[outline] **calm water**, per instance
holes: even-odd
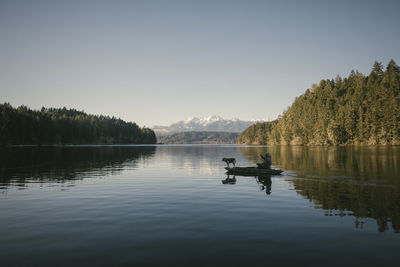
[[[337,148],[279,147],[206,146],[144,146],[72,147],[28,147],[4,148],[0,150],[0,257],[2,266],[109,266],[113,265],[162,266],[246,266],[307,265],[400,265],[400,148],[341,147]],[[262,177],[237,177],[227,183],[222,157],[236,157],[238,166],[253,165],[267,150],[272,154],[273,167],[285,170],[282,176]]]

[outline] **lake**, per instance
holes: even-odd
[[[158,146],[75,146],[53,147],[12,147],[0,149],[0,257],[2,266],[237,266],[315,265],[334,266],[375,265],[398,266],[400,261],[400,147],[276,147],[221,145],[162,145]],[[254,165],[266,151],[271,152],[273,168],[285,170],[281,176],[258,177],[226,176],[222,157],[235,157],[239,166]]]

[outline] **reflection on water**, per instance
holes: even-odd
[[[372,218],[376,220],[379,231],[384,231],[391,227],[397,234],[400,230],[400,148],[384,147],[300,147],[281,146],[277,147],[242,148],[242,152],[250,160],[256,162],[259,156],[267,151],[271,153],[274,164],[292,174],[287,180],[292,183],[296,192],[314,203],[315,208],[325,210],[325,216],[355,216],[355,227],[363,226],[362,218]]]
[[[281,266],[326,265],[327,259],[333,266],[390,265],[397,266],[400,259],[398,252],[399,234],[399,183],[400,149],[343,147],[332,148],[284,147],[260,147],[191,145],[187,146],[123,146],[21,147],[0,149],[0,255],[2,266],[83,266],[204,266]],[[254,166],[267,151],[272,155],[272,167],[285,170],[281,176],[225,176],[223,157],[236,157],[237,166]]]
[[[260,191],[265,191],[266,194],[269,195],[271,194],[271,190],[272,184],[271,175],[265,175],[267,174],[263,175],[255,176],[254,177],[256,181],[259,186]],[[230,174],[226,173],[226,178],[222,180],[222,184],[236,184],[236,175],[231,176]]]
[[[122,146],[75,146],[71,147],[22,147],[0,148],[0,190],[4,191],[12,185],[24,189],[31,183],[61,183],[89,177],[103,177],[115,175],[122,170],[135,169],[139,161],[144,164],[148,161],[156,165],[160,173],[168,171],[171,165],[184,170],[187,175],[193,175],[197,172],[209,176],[218,176],[224,168],[220,158],[235,156],[239,165],[255,165],[267,151],[271,153],[273,166],[286,170],[283,178],[291,184],[296,192],[313,203],[315,208],[324,210],[325,216],[353,216],[355,227],[363,227],[365,217],[376,219],[379,232],[392,228],[396,233],[400,231],[400,149],[395,147],[308,147],[278,146],[274,147],[174,146],[141,146],[136,147]],[[255,181],[261,190],[270,196],[272,183],[271,176],[256,176]],[[238,177],[228,176],[222,180],[222,184],[236,184]]]
[[[245,158],[240,152],[238,153],[239,147],[221,145],[217,146],[213,145],[166,145],[168,146],[163,146],[158,149],[154,159],[158,163],[167,166],[177,166],[180,168],[184,169],[191,175],[198,171],[205,175],[214,176],[220,174],[222,165],[221,158],[234,155],[239,161],[243,162]]]
[[[271,177],[270,175],[264,175],[262,176],[258,176],[257,175],[256,180],[259,185],[260,190],[263,191],[265,190],[265,193],[268,195],[272,194],[271,193],[272,182]]]
[[[361,181],[366,181],[383,182],[388,181],[400,184],[399,176],[400,170],[400,148],[396,147],[315,147],[291,146],[278,146],[274,147],[245,147],[241,148],[242,153],[250,160],[254,162],[258,161],[261,154],[267,151],[271,153],[273,164],[279,164],[284,170],[294,170],[298,174],[304,176],[314,175],[315,176],[344,176]]]
[[[126,168],[135,168],[138,160],[144,160],[153,156],[156,148],[151,146],[136,147],[132,149],[128,146],[86,146],[58,147],[49,146],[47,147],[14,147],[0,148],[0,184],[5,190],[10,184],[23,187],[32,182],[62,182],[80,179],[84,177],[98,176],[99,177],[112,175]]]
[[[236,184],[236,178],[234,174],[233,177],[230,177],[230,176],[228,173],[226,178],[222,180],[222,184]]]

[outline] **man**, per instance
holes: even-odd
[[[258,168],[269,169],[271,168],[271,162],[272,164],[271,156],[269,152],[267,152],[265,156],[265,158],[262,154],[261,157],[263,160],[263,162],[261,163],[257,163]]]

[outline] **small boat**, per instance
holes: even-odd
[[[276,169],[267,169],[255,167],[225,167],[225,170],[226,168],[228,174],[241,175],[248,176],[267,175],[280,175],[283,171],[284,170]]]

